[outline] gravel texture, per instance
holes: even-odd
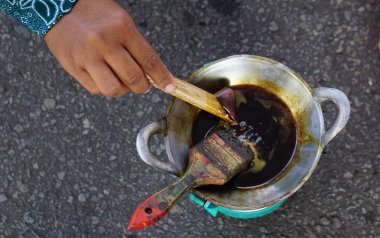
[[[350,122],[340,135],[330,143],[328,152],[323,155],[311,179],[275,213],[259,219],[238,220],[222,216],[214,218],[186,198],[181,200],[168,216],[152,228],[142,231],[124,233],[123,228],[138,203],[151,194],[174,180],[172,176],[149,167],[139,160],[135,147],[135,138],[141,128],[163,116],[170,98],[157,90],[141,95],[130,94],[121,98],[107,98],[88,94],[64,72],[49,52],[43,40],[1,13],[0,16],[0,237],[82,237],[166,237],[216,237],[380,237],[380,57],[377,46],[380,29],[380,2],[376,0],[357,1],[353,0],[291,0],[284,1],[234,0],[184,1],[176,0],[138,1],[122,1],[135,19],[141,30],[155,47],[174,74],[184,78],[205,63],[233,54],[254,54],[272,58],[285,64],[300,74],[312,87],[323,86],[338,88],[348,95],[352,108]],[[152,145],[161,158],[165,158],[163,142],[158,137]],[[334,118],[335,107],[329,104],[325,108],[328,125]]]

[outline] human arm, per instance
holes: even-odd
[[[79,0],[72,9],[57,22],[47,33],[44,38],[50,50],[66,71],[90,92],[94,94],[100,93],[107,96],[121,96],[130,90],[139,93],[147,91],[151,85],[144,74],[149,75],[159,88],[168,92],[174,90],[174,78],[153,48],[140,33],[130,15],[118,4],[111,0]],[[33,1],[54,1],[52,0],[29,0]],[[54,0],[59,2],[68,0]],[[10,0],[0,0],[1,2]]]

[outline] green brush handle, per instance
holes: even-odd
[[[151,196],[138,205],[132,217],[127,230],[143,229],[154,224],[163,217],[164,217],[169,210],[175,203],[180,198],[190,189],[201,185],[218,184],[223,184],[226,180],[226,176],[218,171],[207,171],[212,168],[212,166],[206,157],[195,148],[190,153],[190,163],[189,168],[184,175],[176,182]]]
[[[169,210],[175,203],[178,199],[182,197],[190,188],[189,184],[186,183],[186,177],[184,177],[179,180],[148,198],[138,205],[132,217],[127,230],[132,230],[143,229],[154,224],[163,217],[164,217]]]

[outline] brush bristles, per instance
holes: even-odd
[[[196,147],[198,151],[206,157],[210,161],[212,165],[225,175],[227,180],[231,178],[239,172],[247,167],[254,156],[254,154],[245,144],[238,140],[234,135],[229,132],[225,130],[218,130],[199,143]]]

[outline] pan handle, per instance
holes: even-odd
[[[180,171],[175,165],[169,162],[164,162],[157,159],[150,150],[149,141],[152,136],[156,134],[161,134],[165,135],[167,127],[166,124],[166,118],[161,119],[152,123],[145,127],[138,133],[136,141],[136,145],[138,153],[141,159],[147,164],[151,166],[165,171],[175,175],[179,175]]]
[[[345,126],[349,118],[350,112],[350,104],[348,99],[346,95],[341,91],[333,88],[319,87],[314,90],[313,95],[314,99],[320,104],[326,101],[332,101],[338,108],[338,115],[335,121],[331,126],[324,134],[322,138],[321,142],[323,146],[327,145]]]

